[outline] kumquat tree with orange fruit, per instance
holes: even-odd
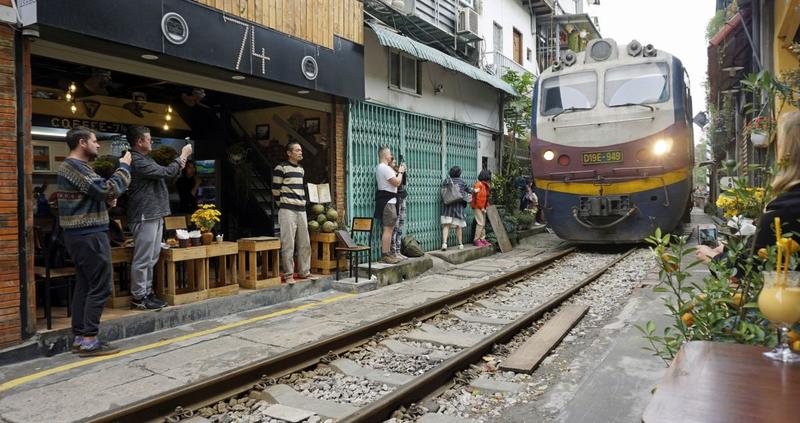
[[[773,245],[754,252],[751,240],[756,231],[755,225],[770,196],[768,187],[746,187],[742,181],[736,181],[737,187],[726,192],[737,213],[721,208],[729,219],[723,235],[727,242],[721,255],[707,263],[695,258],[696,248],[688,246],[688,237],[665,234],[658,230],[646,240],[650,245],[659,270],[659,283],[653,290],[664,294],[663,300],[667,315],[671,317],[670,324],[660,330],[652,320],[637,326],[649,345],[645,348],[669,364],[683,343],[696,340],[707,340],[766,346],[774,346],[778,340],[776,332],[758,308],[758,296],[764,283],[763,271],[775,270],[781,250],[783,266],[797,262],[800,246],[786,234]],[[701,283],[689,281],[690,272],[698,266],[707,266],[710,273]],[[800,350],[800,338],[796,327],[788,334],[793,349]]]

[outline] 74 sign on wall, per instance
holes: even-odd
[[[261,74],[266,76],[266,62],[272,60],[266,54],[265,48],[261,48],[259,53],[256,52],[255,39],[255,29],[254,25],[224,16],[223,18],[225,22],[229,22],[234,23],[243,27],[244,31],[240,47],[235,66],[236,71],[240,70],[242,60],[248,41],[248,37],[250,40],[250,54],[254,57],[261,59]]]

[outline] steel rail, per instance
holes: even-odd
[[[336,353],[346,351],[357,345],[367,342],[373,335],[414,319],[438,313],[446,306],[453,306],[467,301],[473,296],[513,280],[525,277],[534,272],[575,251],[576,247],[572,247],[552,254],[537,262],[505,274],[497,276],[483,282],[387,317],[336,335],[297,347],[282,353],[194,383],[171,390],[165,393],[129,404],[117,409],[95,415],[87,420],[91,422],[138,422],[159,420],[170,414],[179,406],[188,409],[200,407],[245,391],[261,380],[262,375],[277,377],[312,366],[330,352]]]
[[[402,406],[421,400],[449,382],[456,373],[481,360],[483,356],[491,351],[494,345],[507,342],[522,330],[528,327],[546,313],[557,307],[585,286],[598,278],[617,263],[630,255],[636,249],[632,248],[624,254],[565,291],[561,293],[485,338],[475,345],[462,351],[435,368],[418,377],[339,421],[341,423],[379,422],[390,418],[393,412]]]

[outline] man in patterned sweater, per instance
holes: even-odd
[[[99,324],[103,309],[112,291],[112,270],[110,242],[107,233],[109,226],[108,206],[115,206],[116,200],[126,189],[130,182],[130,170],[131,156],[128,151],[119,161],[121,165],[107,181],[95,173],[89,162],[97,157],[99,146],[94,132],[84,127],[76,127],[68,132],[66,137],[71,153],[60,166],[58,173],[58,200],[59,222],[64,231],[65,245],[76,267],[76,284],[72,302],[72,328],[75,338],[71,349],[82,356],[105,355],[115,353],[117,349],[98,340]]]
[[[281,251],[281,267],[285,283],[294,284],[294,263],[295,249],[299,264],[299,279],[313,279],[310,270],[310,256],[311,252],[306,211],[306,200],[304,186],[304,170],[300,162],[303,158],[302,148],[298,142],[289,142],[286,147],[288,160],[280,164],[273,170],[272,185],[272,192],[274,200],[279,207],[278,219],[280,229]]]

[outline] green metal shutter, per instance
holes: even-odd
[[[440,220],[441,207],[440,186],[450,166],[457,165],[462,168],[462,178],[470,186],[477,178],[477,166],[478,150],[477,130],[466,125],[363,102],[350,102],[347,146],[347,210],[351,220],[353,216],[372,216],[374,211],[374,200],[376,188],[375,169],[378,163],[377,149],[383,145],[390,147],[397,158],[402,153],[409,168],[408,179],[407,216],[404,233],[414,235],[426,251],[438,249],[442,242]],[[378,258],[380,254],[380,228],[376,225],[373,235],[373,257]],[[467,243],[472,237],[469,224],[464,238]],[[472,211],[467,206],[467,219],[471,223]]]

